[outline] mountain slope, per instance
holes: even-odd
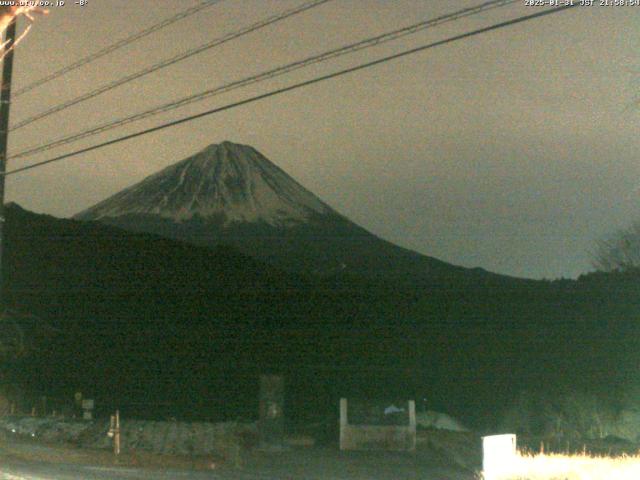
[[[225,142],[218,145],[212,145],[200,152],[159,172],[76,215],[75,219],[99,221],[133,231],[153,233],[202,246],[230,245],[247,254],[290,270],[328,274],[340,272],[361,274],[382,278],[404,278],[414,280],[436,280],[449,277],[486,278],[489,274],[479,269],[463,269],[400,247],[379,238],[335,211],[299,184],[252,147]]]

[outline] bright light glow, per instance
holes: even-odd
[[[510,472],[516,459],[516,434],[505,434],[501,435],[483,436],[483,471],[485,480],[496,480],[502,478],[506,472]]]
[[[23,15],[29,22],[29,24],[16,40],[10,49],[5,50],[4,49],[7,43],[7,42],[0,44],[0,48],[4,51],[0,54],[0,59],[1,59],[18,45],[23,38],[27,35],[31,28],[31,24],[34,20],[34,14],[48,14],[48,10],[39,7],[31,6],[22,6],[15,5],[11,6],[0,6],[0,34],[4,34],[4,33],[14,18]]]
[[[569,480],[635,480],[640,479],[640,455],[632,456],[623,456],[614,458],[608,457],[592,456],[588,454],[571,455],[553,454],[519,454],[510,461],[506,462],[498,475],[487,477],[486,471],[483,478],[487,480],[554,480],[558,479]]]

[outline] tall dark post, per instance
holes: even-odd
[[[260,378],[259,432],[260,438],[260,448],[268,450],[277,450],[283,448],[284,438],[284,380],[282,376],[276,375],[262,375]]]
[[[3,60],[3,65],[2,78],[0,86],[0,313],[5,309],[5,301],[3,275],[3,255],[5,210],[4,206],[5,188],[5,176],[7,161],[8,140],[11,88],[14,52],[13,46],[16,38],[16,29],[17,19],[14,19],[7,28],[5,35],[5,43],[4,51],[8,52]]]

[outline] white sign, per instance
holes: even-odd
[[[503,434],[483,437],[483,468],[484,480],[497,480],[512,470],[517,459],[516,446],[516,434]]]

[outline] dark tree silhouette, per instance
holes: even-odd
[[[624,271],[632,269],[640,268],[640,222],[636,222],[625,229],[620,229],[608,238],[598,241],[593,262],[593,266],[600,271]]]

